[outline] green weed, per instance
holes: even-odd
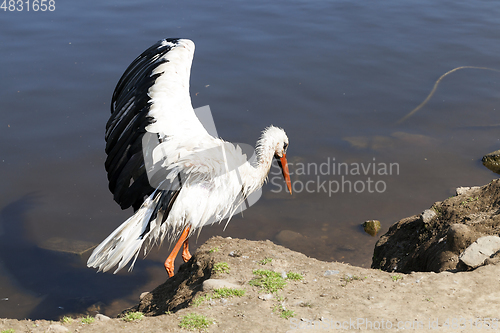
[[[257,261],[257,262],[262,265],[265,265],[272,262],[273,259],[269,257],[267,257],[259,261]]]
[[[145,315],[141,312],[129,312],[123,317],[123,321],[124,320],[128,322],[136,321],[137,320],[141,320],[144,316]]]
[[[229,273],[229,266],[227,262],[219,262],[214,265],[213,270],[212,268],[213,273]]]
[[[213,320],[206,317],[206,316],[194,313],[192,313],[182,317],[180,324],[179,322],[179,327],[191,330],[206,330],[213,322]]]
[[[283,289],[287,283],[282,277],[279,273],[268,270],[257,269],[259,270],[253,270],[253,274],[258,276],[249,282],[250,286],[251,285],[260,287],[271,293],[275,293],[279,290]]]

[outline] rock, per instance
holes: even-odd
[[[143,292],[142,294],[141,292],[139,299],[141,300],[149,294],[149,292]]]
[[[400,220],[390,227],[387,233],[382,235],[376,243],[372,259],[372,268],[407,273],[422,271],[438,272],[455,270],[459,271],[470,270],[468,266],[459,259],[459,255],[481,236],[500,236],[500,178],[480,187],[467,187],[456,189],[459,195],[450,197],[442,201],[434,203],[428,211],[434,211],[437,215],[431,218],[432,213],[427,212]],[[484,257],[479,261],[484,265]],[[495,258],[491,258],[490,262],[496,262]]]
[[[500,261],[500,252],[497,252],[497,253],[493,255],[485,260],[484,265],[495,265],[499,263]]]
[[[460,254],[478,238],[476,234],[469,226],[462,224],[452,224],[448,230],[447,235],[447,244],[448,250],[456,254]]]
[[[482,161],[483,165],[489,169],[490,170],[498,174],[500,173],[500,150],[498,150],[483,156]]]
[[[258,296],[259,299],[267,301],[267,300],[271,300],[273,297],[273,295],[271,294],[266,294]]]
[[[235,251],[231,251],[229,254],[229,256],[234,257],[240,257],[242,256],[242,252],[239,250],[233,250]]]
[[[289,230],[281,230],[276,236],[276,238],[280,243],[285,244],[292,244],[298,242],[303,241],[304,237],[302,234]]]
[[[380,230],[381,229],[381,225],[380,221],[376,220],[367,220],[369,221],[365,221],[362,226],[363,226],[365,232],[374,237],[375,237]]]
[[[68,332],[69,332],[69,329],[59,324],[51,324],[48,328],[47,332],[63,333]]]
[[[426,209],[421,215],[421,218],[424,223],[429,223],[432,219],[433,218],[437,215],[435,211],[430,209]]]
[[[483,264],[485,260],[500,250],[500,237],[496,236],[485,236],[480,238],[473,243],[459,256],[459,260],[466,265],[471,268],[475,268]]]
[[[329,270],[325,271],[323,275],[326,276],[335,275],[340,273],[340,271],[336,270]]]
[[[305,236],[301,233],[290,230],[281,230],[275,237],[278,244],[302,253],[307,253],[314,250],[321,246],[320,244],[324,244],[325,240],[321,238],[312,238]]]
[[[226,280],[220,279],[208,279],[203,282],[203,291],[209,291],[214,289],[227,288],[237,289],[241,289],[241,286],[233,283]]]
[[[98,314],[95,316],[96,320],[101,321],[107,321],[111,320],[111,318],[105,315],[101,314]]]
[[[479,189],[481,187],[475,186],[473,187],[462,187],[456,188],[456,194],[457,196],[466,194],[467,193],[470,191]]]

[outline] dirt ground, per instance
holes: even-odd
[[[207,332],[313,332],[362,330],[401,331],[405,328],[420,331],[430,331],[436,328],[443,332],[469,332],[482,328],[500,329],[500,286],[500,265],[483,266],[473,271],[453,273],[449,272],[436,273],[422,272],[407,274],[355,267],[337,262],[323,262],[266,241],[259,242],[215,237],[205,243],[175,277],[156,289],[168,290],[171,284],[175,283],[173,301],[168,301],[152,292],[143,296],[139,306],[143,311],[159,315],[128,322],[121,318],[84,324],[77,318],[70,323],[0,319],[0,331],[12,329],[16,332],[50,332],[65,328],[70,332],[185,332],[179,325],[183,316],[192,313],[202,314],[213,320]],[[259,287],[250,285],[255,269],[264,269],[280,272],[295,272],[303,275],[303,280],[287,280],[287,285],[266,301],[266,292]],[[207,294],[201,290],[201,282],[209,278],[223,279],[234,283],[246,291],[245,296],[219,299],[206,299],[197,306],[191,304],[192,299]],[[229,272],[213,273],[214,265],[223,262],[228,264]],[[283,309],[293,311],[293,317],[286,319],[280,317]],[[193,272],[193,278],[187,281],[184,277]]]
[[[495,261],[471,271],[448,270],[440,272],[389,272],[352,266],[343,263],[319,261],[270,242],[214,237],[200,247],[189,262],[181,266],[175,276],[152,291],[137,295],[138,305],[123,312],[140,311],[147,316],[129,322],[122,318],[102,318],[85,324],[80,317],[64,323],[60,322],[0,319],[0,332],[189,332],[179,326],[185,316],[193,313],[206,316],[209,320],[208,332],[314,332],[363,330],[372,331],[472,332],[486,330],[500,330],[500,265]],[[426,237],[409,236],[427,242],[432,239],[438,242],[445,234],[446,216],[464,216],[455,220],[469,224],[471,213],[480,216],[482,199],[486,211],[496,214],[500,200],[492,197],[500,193],[498,180],[484,187],[438,203],[438,214],[427,222],[421,233]],[[214,292],[206,289],[203,282],[220,280],[246,292],[243,296],[215,298]],[[274,280],[287,284],[271,293],[255,283],[257,270],[266,270],[278,273]],[[386,235],[403,230],[407,219],[420,223],[418,215],[399,221]],[[383,244],[401,245],[407,238],[394,243],[383,236]],[[435,224],[438,231],[430,232],[428,227]],[[488,230],[494,230],[497,224],[495,219]],[[418,252],[419,247],[414,245],[412,252]]]

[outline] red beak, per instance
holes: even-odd
[[[284,155],[280,158],[279,157],[278,163],[282,170],[282,173],[287,185],[288,191],[289,189],[290,194],[292,194],[291,180],[289,175],[289,171],[286,156],[286,154],[282,154]]]

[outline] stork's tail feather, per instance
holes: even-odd
[[[133,260],[128,271],[132,270],[140,250],[144,243],[145,247],[144,255],[146,255],[154,244],[161,242],[166,233],[166,227],[163,223],[166,219],[169,209],[165,210],[173,203],[172,196],[172,191],[156,191],[147,198],[137,212],[122,224],[101,243],[94,250],[87,262],[88,267],[98,268],[98,271],[102,271],[106,272],[116,265],[118,266],[114,273],[116,273]],[[168,203],[166,207],[164,203]]]

